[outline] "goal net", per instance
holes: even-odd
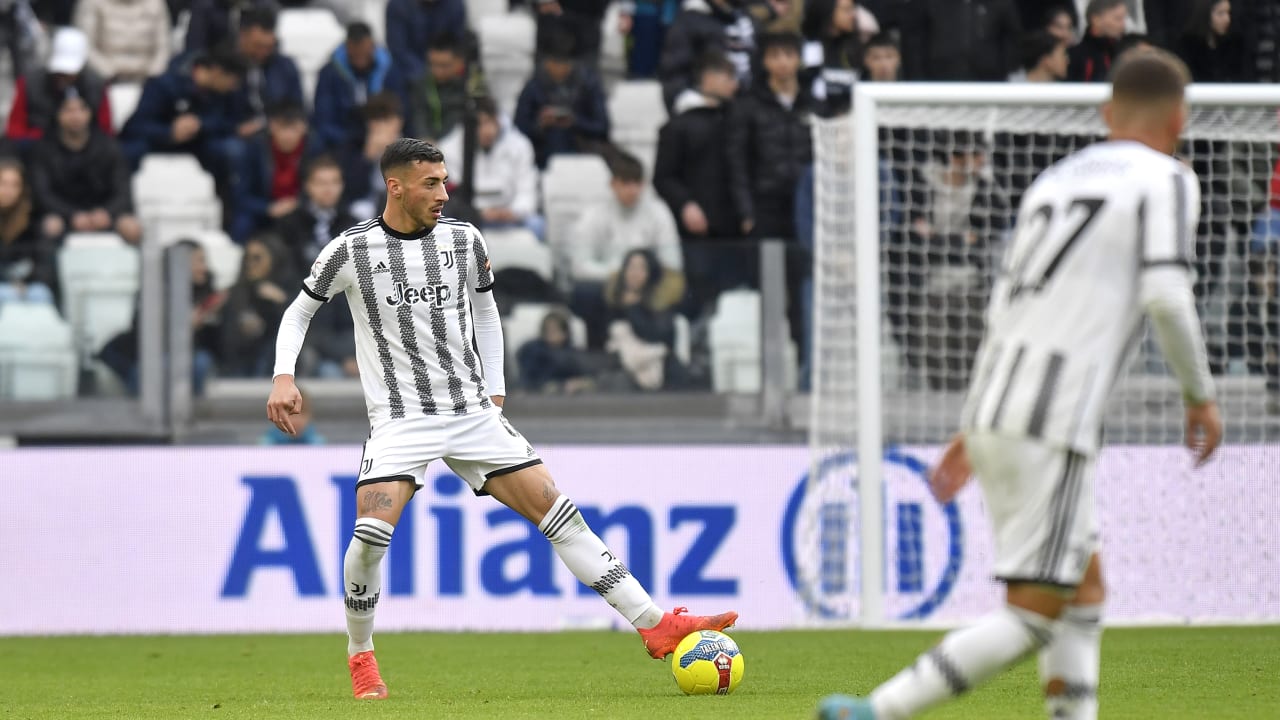
[[[1104,87],[861,85],[854,116],[815,123],[815,252],[810,434],[812,462],[800,537],[806,548],[795,574],[811,617],[870,623],[928,617],[956,585],[958,572],[989,572],[989,568],[960,568],[965,553],[955,505],[944,508],[929,500],[923,469],[955,430],[984,326],[985,309],[1021,196],[1040,171],[1068,154],[1105,136],[1098,108],[1108,90]],[[1280,137],[1280,92],[1267,87],[1192,87],[1190,117],[1179,154],[1196,170],[1202,185],[1203,209],[1198,233],[1196,293],[1230,444],[1260,446],[1280,438],[1280,178],[1274,178]],[[1149,334],[1117,385],[1105,420],[1107,445],[1172,446],[1182,442],[1184,416],[1180,393]],[[1280,468],[1280,449],[1247,461]],[[952,542],[924,543],[924,533],[952,534]],[[962,537],[990,532],[982,526]]]

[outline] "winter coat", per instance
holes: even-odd
[[[88,63],[100,76],[131,82],[142,82],[148,77],[162,73],[170,59],[170,16],[164,0],[80,0],[76,8],[75,23],[89,38],[89,54]]]
[[[116,140],[94,128],[91,132],[89,142],[83,149],[76,151],[67,148],[54,132],[39,141],[33,154],[31,181],[40,215],[55,214],[68,223],[74,213],[103,208],[114,218],[133,212],[130,169]]]
[[[727,149],[731,192],[735,210],[739,218],[755,220],[758,235],[764,222],[774,223],[768,233],[780,232],[789,236],[793,231],[792,209],[797,184],[805,169],[812,161],[810,121],[814,108],[813,102],[802,87],[791,109],[783,106],[769,87],[762,82],[734,104],[730,117]]]
[[[411,79],[423,75],[428,42],[433,35],[444,32],[460,37],[467,31],[467,10],[464,0],[389,0],[386,5],[385,22],[387,42],[396,68],[404,78]]]
[[[172,142],[172,123],[178,116],[190,112],[198,116],[201,123],[199,134],[184,147],[189,147],[202,140],[216,140],[231,137],[236,133],[238,124],[247,119],[244,106],[238,102],[233,94],[219,94],[201,89],[194,83],[189,64],[171,68],[164,74],[147,80],[135,111],[121,131],[121,140],[144,141],[149,151],[170,150],[178,149]]]
[[[296,209],[277,220],[273,229],[290,253],[289,259],[292,264],[292,275],[303,276],[326,243],[358,222],[341,203],[325,221],[320,220],[316,210],[304,199]]]
[[[429,72],[411,83],[409,90],[409,127],[412,134],[434,141],[438,141],[461,124],[465,118],[470,82],[481,82],[478,76],[456,78],[444,83],[438,83]]]
[[[11,212],[27,214],[26,225],[9,242],[0,237],[0,283],[41,283],[52,289],[56,287],[55,255],[57,248],[55,242],[42,238],[38,229],[38,216],[25,200],[28,206],[16,208]],[[11,219],[0,217],[0,225]],[[20,216],[12,219],[17,223],[21,222]]]
[[[634,208],[624,208],[612,196],[586,209],[571,231],[571,275],[574,281],[602,282],[618,271],[629,251],[639,249],[650,249],[666,270],[680,271],[683,267],[683,258],[675,222],[667,208],[657,199],[647,194],[643,194]]]
[[[706,0],[688,0],[684,8],[667,30],[657,75],[664,87],[664,98],[668,108],[672,107],[678,95],[684,90],[696,86],[695,68],[700,58],[709,51],[718,50],[735,64],[742,89],[746,89],[752,81],[753,59],[756,47],[756,25],[749,15],[741,9],[724,10]]]
[[[38,68],[17,79],[5,134],[9,139],[19,141],[40,139],[55,122],[57,106],[62,95],[53,85],[53,78],[42,69]],[[98,127],[108,134],[114,134],[111,111],[106,84],[100,76],[87,67],[77,77],[74,83],[80,96],[88,101],[96,117]]]
[[[1018,65],[1017,43],[1024,33],[1011,0],[908,0],[903,8],[902,51],[904,79],[911,80],[981,81],[1004,81]]]
[[[183,53],[189,53],[205,50],[215,47],[231,39],[239,23],[239,16],[246,9],[279,9],[273,0],[192,0],[187,31],[183,45]]]
[[[514,117],[515,126],[533,143],[539,168],[545,168],[548,157],[553,154],[578,152],[580,140],[606,141],[610,130],[604,91],[599,79],[590,71],[579,65],[564,83],[554,83],[544,72],[538,71],[524,87],[519,97]],[[542,109],[549,106],[561,106],[572,112],[574,121],[569,128],[552,127],[540,128],[537,119]]]
[[[360,144],[364,141],[365,123],[360,111],[369,97],[385,90],[404,96],[403,78],[393,65],[389,51],[381,47],[376,48],[372,68],[363,76],[357,75],[349,63],[345,45],[340,45],[334,52],[332,58],[319,72],[316,83],[312,128],[323,146],[330,149],[340,148],[347,143]]]
[[[731,239],[740,236],[740,219],[735,212],[728,181],[729,174],[726,141],[728,128],[729,106],[725,104],[711,105],[700,93],[687,89],[675,103],[676,114],[660,129],[653,182],[655,188],[679,223],[682,238],[703,237],[714,239]],[[684,206],[691,201],[699,205],[707,219],[708,228],[705,236],[692,235],[683,225],[681,217]]]
[[[235,239],[242,242],[254,231],[267,225],[267,211],[273,201],[272,190],[276,169],[273,150],[268,129],[249,140],[249,146],[244,155],[246,166],[241,169],[234,206],[237,217],[233,224],[231,235]],[[298,172],[299,185],[303,182],[302,173],[308,160],[319,154],[320,149],[314,133],[308,133],[301,148]]]
[[[1216,46],[1210,46],[1204,37],[1184,36],[1177,47],[1178,55],[1186,62],[1195,83],[1241,83],[1254,82],[1256,78],[1256,68],[1249,67],[1249,58],[1241,36],[1230,34],[1218,39]]]
[[[1086,33],[1079,43],[1069,50],[1069,64],[1067,80],[1073,82],[1105,82],[1108,78],[1115,51],[1116,42],[1110,38],[1096,36]]]
[[[486,151],[477,146],[474,160],[473,205],[478,211],[493,208],[508,208],[520,219],[537,213],[539,177],[532,143],[503,116],[498,136],[493,146]],[[449,163],[451,181],[461,182],[465,180],[462,158],[464,134],[460,126],[443,139],[439,146]]]

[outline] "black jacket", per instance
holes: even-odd
[[[63,145],[56,132],[50,132],[38,142],[32,160],[31,181],[40,215],[55,214],[67,222],[74,213],[103,208],[114,218],[133,211],[129,167],[116,140],[92,126],[88,145],[76,152]]]
[[[25,228],[10,241],[0,238],[0,283],[41,283],[52,289],[56,289],[55,255],[56,247],[53,241],[42,239],[38,231],[37,217],[35,213],[31,213]]]
[[[780,222],[776,231],[788,236],[793,230],[792,208],[797,184],[806,167],[812,163],[810,121],[815,107],[803,86],[792,108],[785,108],[767,85],[762,82],[733,104],[729,123],[728,144],[728,163],[733,206],[739,218],[755,220],[758,229],[770,219]]]
[[[740,84],[745,89],[752,80],[752,58],[755,53],[755,25],[748,13],[737,9],[727,12],[705,0],[689,0],[685,8],[676,18],[666,32],[657,75],[664,87],[664,99],[669,109],[673,106],[676,98],[683,90],[694,86],[696,80],[693,76],[696,64],[703,55],[712,50],[718,50],[731,60],[737,68]]]
[[[277,220],[274,229],[288,250],[294,274],[300,277],[309,269],[322,248],[337,235],[356,224],[356,220],[347,210],[345,204],[340,204],[330,221],[322,225],[308,202],[304,199],[295,210]]]
[[[678,113],[663,126],[659,134],[653,181],[656,191],[668,205],[677,221],[682,237],[732,238],[739,236],[740,222],[734,209],[729,187],[726,145],[729,111],[727,105],[711,106],[695,91],[686,91],[676,103]],[[683,207],[690,201],[696,202],[707,217],[708,229],[706,236],[693,235],[685,228],[681,215]]]
[[[1012,0],[904,0],[903,9],[902,53],[904,78],[909,80],[970,81],[1003,81],[1018,65],[1017,43],[1023,32]]]
[[[1105,82],[1108,78],[1115,51],[1116,42],[1109,38],[1094,36],[1086,33],[1079,43],[1069,50],[1068,82]]]
[[[1216,46],[1211,47],[1203,37],[1183,36],[1177,47],[1178,54],[1187,65],[1195,82],[1220,83],[1237,83],[1254,82],[1256,78],[1256,68],[1251,68],[1247,51],[1241,37],[1235,34],[1230,34],[1220,40]]]

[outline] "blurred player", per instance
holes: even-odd
[[[1103,589],[1092,487],[1103,414],[1114,382],[1130,356],[1146,313],[1183,392],[1186,409],[1186,441],[1202,465],[1218,447],[1222,431],[1192,291],[1191,262],[1200,203],[1197,178],[1172,156],[1186,118],[1184,90],[1190,76],[1182,63],[1167,52],[1151,50],[1129,53],[1114,71],[1111,101],[1102,110],[1111,137],[1055,164],[1035,181],[1022,200],[1017,230],[991,298],[987,330],[957,436],[947,448],[931,480],[939,501],[949,502],[976,471],[994,528],[997,578],[1006,583],[1006,605],[969,628],[953,631],[910,666],[862,699],[833,694],[819,704],[819,718],[894,720],[910,717],[977,686],[1036,650],[1049,717],[1066,720],[1096,717]]]
[[[372,626],[381,586],[381,564],[404,506],[422,485],[427,464],[441,458],[479,494],[489,494],[538,526],[566,566],[637,628],[650,655],[659,659],[672,652],[685,634],[702,629],[723,629],[736,621],[736,612],[707,617],[662,612],[626,567],[589,528],[570,498],[560,494],[537,453],[500,413],[504,395],[503,344],[500,321],[491,290],[494,280],[483,238],[472,225],[443,217],[447,176],[443,154],[427,142],[405,138],[389,144],[380,161],[388,195],[383,215],[348,229],[324,248],[297,298],[284,314],[279,331],[273,387],[268,403],[268,418],[283,432],[294,434],[292,416],[301,411],[302,398],[294,383],[294,367],[310,321],[323,302],[343,291],[354,316],[358,363],[371,426],[357,478],[357,523],[343,563],[349,660],[354,696],[376,700],[388,696],[373,655]]]

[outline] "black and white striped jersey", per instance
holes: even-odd
[[[409,236],[387,227],[380,217],[356,225],[332,240],[321,252],[303,283],[304,292],[322,302],[344,291],[354,319],[357,359],[371,424],[418,415],[462,415],[492,407],[481,361],[475,348],[471,294],[490,291],[494,281],[485,242],[474,225],[447,218],[440,219],[434,229]]]
[[[992,292],[985,338],[979,351],[970,392],[962,414],[963,431],[989,431],[1033,439],[1091,454],[1098,450],[1108,396],[1139,340],[1153,270],[1184,267],[1189,276],[1194,255],[1194,233],[1200,213],[1199,186],[1193,171],[1175,159],[1136,142],[1104,142],[1086,148],[1053,165],[1032,184],[1022,199],[1016,228]]]

